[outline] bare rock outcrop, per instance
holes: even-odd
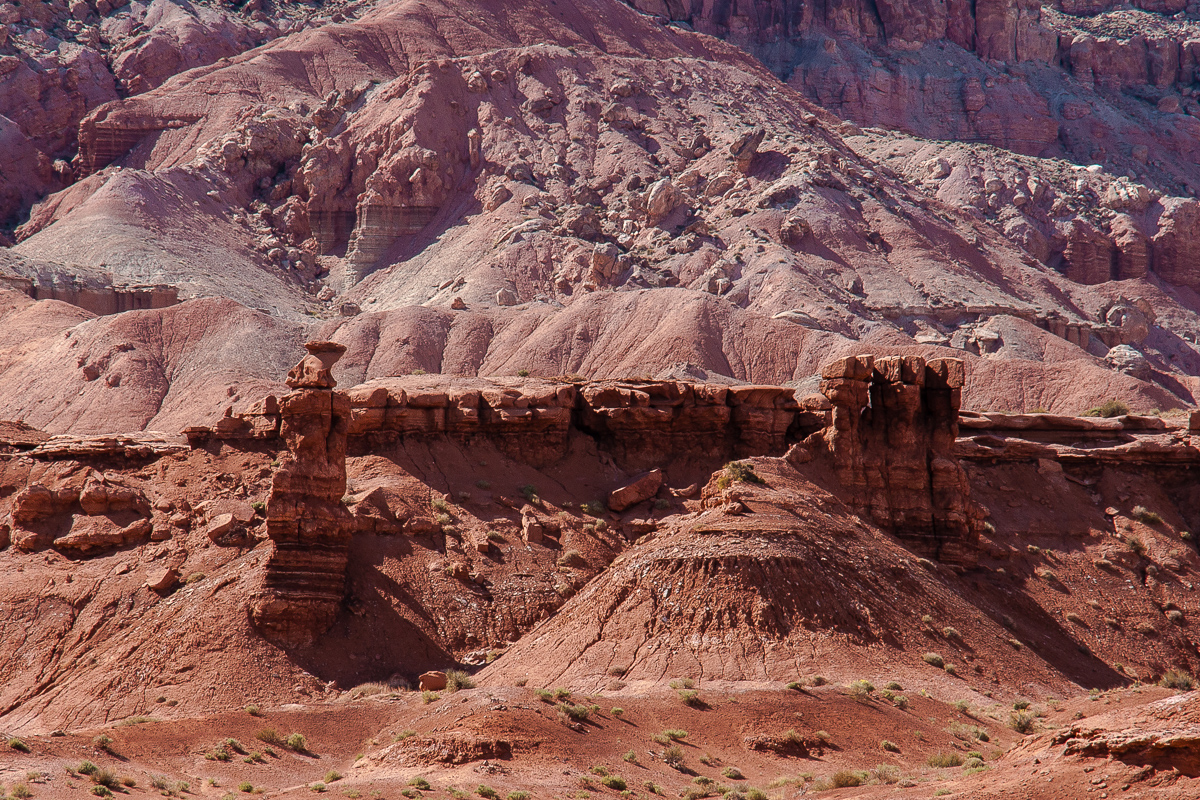
[[[978,557],[975,546],[978,537],[967,475],[953,454],[964,374],[960,359],[938,359],[928,362],[917,356],[879,357],[864,355],[841,358],[822,367],[821,391],[832,402],[832,425],[824,431],[824,441],[832,455],[838,478],[851,494],[850,501],[882,528],[889,530],[925,555],[963,566],[973,565]]]
[[[308,342],[308,354],[289,375],[287,384],[295,390],[279,400],[280,435],[287,449],[273,478],[266,511],[267,531],[274,547],[267,569],[264,588],[252,602],[251,617],[263,636],[285,647],[307,646],[332,625],[344,597],[351,524],[350,514],[341,502],[346,490],[346,437],[350,419],[350,397],[333,389],[336,383],[328,371],[346,347],[331,342]]]

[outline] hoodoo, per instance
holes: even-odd
[[[345,595],[346,568],[350,539],[350,515],[341,501],[346,491],[346,448],[350,409],[349,396],[334,390],[336,382],[329,371],[347,348],[334,342],[310,342],[305,345],[309,353],[288,375],[287,384],[295,390],[279,399],[280,435],[288,450],[280,454],[278,471],[274,474],[266,510],[266,529],[274,549],[268,561],[263,591],[254,599],[251,612],[256,627],[269,639],[285,646],[306,646],[333,624]]]

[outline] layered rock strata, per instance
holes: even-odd
[[[509,384],[502,379],[464,379],[439,376],[436,381],[418,377],[377,379],[348,390],[351,417],[348,428],[351,453],[366,453],[389,446],[404,438],[449,436],[463,442],[477,436],[486,439],[515,459],[539,467],[566,456],[572,432],[587,434],[625,470],[640,471],[660,465],[665,456],[720,461],[755,455],[782,455],[789,445],[826,425],[827,413],[818,402],[813,410],[796,399],[793,389],[776,386],[730,386],[670,381],[605,381],[579,384],[531,379]],[[269,396],[241,414],[224,417],[216,426],[190,428],[185,432],[194,443],[212,439],[274,438],[279,430],[282,403]]]
[[[926,360],[917,356],[893,356],[877,359],[869,354],[838,359],[822,368],[821,391],[832,403],[832,423],[822,436],[833,458],[838,479],[850,493],[849,502],[879,525],[907,542],[914,550],[950,563],[968,566],[975,564],[977,537],[967,475],[953,455],[964,374],[962,361],[955,359]]]
[[[278,401],[279,435],[287,448],[274,475],[267,507],[267,533],[275,548],[267,565],[264,587],[252,602],[251,615],[256,628],[268,639],[288,648],[309,644],[332,625],[345,595],[346,570],[351,532],[350,515],[341,501],[346,491],[346,445],[351,405],[346,394],[335,391],[330,369],[346,348],[331,342],[309,342],[306,347],[310,353],[290,372],[286,383],[295,390]]]

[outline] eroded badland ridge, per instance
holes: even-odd
[[[1200,356],[1200,9],[1183,2],[792,0],[151,0],[7,0],[0,3],[0,714],[0,797],[334,795],[380,798],[804,797],[1194,797],[1200,793],[1200,652],[1196,638]]]

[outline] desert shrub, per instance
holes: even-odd
[[[656,795],[665,795],[665,792],[662,787],[652,782],[648,781],[642,786],[649,792]]]
[[[943,668],[946,673],[952,676],[957,676],[957,670],[954,664],[950,663],[946,663]]]
[[[429,704],[441,698],[441,694],[438,692],[426,690],[422,692],[422,700],[424,704]]]
[[[10,737],[7,742],[8,747],[19,752],[26,753],[30,753],[31,749],[29,745],[21,739],[17,737]]]
[[[850,696],[859,701],[866,701],[875,687],[868,681],[860,679],[851,683],[848,688]]]
[[[897,766],[889,764],[880,764],[871,770],[873,778],[883,784],[896,784],[900,779],[900,771]]]
[[[968,701],[961,699],[954,702],[953,706],[958,712],[968,716],[971,716],[971,707]]]
[[[285,743],[287,747],[295,752],[302,753],[307,752],[307,742],[305,737],[299,733],[292,733],[287,738]]]
[[[637,763],[637,755],[635,751],[631,749],[622,755],[622,760],[628,763]]]
[[[868,777],[866,773],[850,770],[841,770],[831,775],[830,782],[833,788],[855,787],[860,786],[865,783]]]
[[[799,691],[803,690],[803,685],[801,682],[797,682],[793,681],[786,684],[786,688],[790,690]]]
[[[1118,629],[1122,626],[1119,620],[1110,617],[1108,618],[1104,618],[1104,623],[1108,626],[1114,629]]]
[[[212,761],[229,762],[232,758],[231,754],[227,748],[223,746],[218,746],[205,753],[205,759]]]
[[[253,790],[253,784],[249,782],[241,782],[238,787],[241,792],[247,793],[251,793]]]
[[[831,736],[828,732],[823,730],[818,730],[815,735],[820,742],[827,744],[831,741]],[[789,731],[789,733],[795,734],[795,731]]]
[[[119,779],[115,772],[107,768],[98,768],[91,774],[91,778],[94,784],[106,787],[112,789],[117,788],[120,784]]]
[[[1137,628],[1138,632],[1146,636],[1153,637],[1158,635],[1158,631],[1152,624],[1146,623],[1140,623]]]
[[[619,776],[613,775],[609,775],[601,778],[601,783],[608,788],[613,789],[618,791],[622,791],[626,789],[627,785],[625,780]]]
[[[529,800],[530,796],[530,792],[522,790],[516,790],[508,793],[506,800]]]
[[[675,729],[663,730],[663,734],[669,739],[673,741],[680,741],[687,738],[688,734],[687,730]]]
[[[885,688],[889,690],[896,691],[902,691],[903,689],[902,685],[895,681],[891,681],[886,684]]]
[[[721,490],[726,489],[735,482],[744,482],[758,484],[765,483],[754,471],[750,464],[739,461],[732,461],[725,465],[717,482],[717,488]]]
[[[677,679],[670,681],[669,686],[673,689],[679,690],[682,689],[695,689],[695,683],[693,679],[689,678],[683,678],[681,679]]]
[[[1115,399],[1110,399],[1101,405],[1087,410],[1082,413],[1082,416],[1089,417],[1096,417],[1111,418],[1125,415],[1129,413],[1129,407],[1122,401]]]
[[[431,500],[431,507],[440,512],[449,512],[450,506],[448,502],[443,497],[435,496]]]
[[[890,752],[900,752],[899,746],[893,742],[886,739],[882,741],[880,745],[883,750]]]
[[[575,550],[566,550],[559,558],[557,562],[558,566],[564,567],[577,568],[586,566],[587,562],[579,551]]]
[[[1074,612],[1069,612],[1065,615],[1065,619],[1074,624],[1081,625],[1085,624],[1083,618],[1078,614]]]
[[[342,779],[343,776],[335,770],[328,771],[324,777],[324,783],[332,783]]]
[[[1162,520],[1161,516],[1155,512],[1151,511],[1144,506],[1138,505],[1132,509],[1131,514],[1137,520],[1146,524],[1155,525],[1160,524]]]
[[[476,794],[489,800],[496,800],[498,794],[495,790],[488,786],[480,783],[476,790]]]
[[[96,785],[91,788],[91,793],[96,796],[101,797],[112,797],[113,793],[107,786]]]
[[[943,628],[942,632],[944,637],[948,639],[960,639],[961,635],[957,629],[953,627],[948,626]]]
[[[446,691],[453,693],[459,690],[475,688],[475,683],[467,673],[459,670],[447,670],[446,675]]]
[[[256,738],[268,744],[273,744],[279,746],[286,746],[286,741],[279,735],[275,729],[263,729],[256,734]]]
[[[944,668],[945,662],[942,656],[939,654],[931,652],[926,652],[922,657],[925,663],[938,668]]]
[[[261,709],[258,705],[250,705],[245,708],[246,713],[250,715],[255,717],[259,717],[263,716]]]
[[[558,704],[557,708],[559,712],[569,718],[573,721],[578,722],[586,721],[589,717],[591,712],[588,706],[563,702]]]
[[[1165,615],[1169,621],[1178,624],[1183,622],[1184,616],[1180,610],[1176,609],[1168,610]]]
[[[825,686],[828,682],[827,678],[821,675],[816,675],[811,679],[810,684],[815,687]]]
[[[1146,546],[1142,539],[1136,536],[1130,535],[1125,540],[1127,545],[1130,550],[1140,556],[1144,556],[1146,552]]]
[[[672,745],[664,750],[662,755],[663,761],[667,766],[677,770],[681,770],[685,767],[683,749],[677,745]]]
[[[927,757],[927,763],[930,767],[939,768],[956,767],[962,765],[964,760],[961,754],[955,751],[945,752],[941,750]]]
[[[1014,702],[1013,706],[1014,710],[1021,711],[1028,709],[1030,706],[1030,700],[1022,698]]]
[[[893,704],[900,710],[905,710],[908,706],[910,702],[906,695],[896,695],[892,700]]]
[[[730,766],[723,769],[721,773],[723,777],[732,780],[744,780],[744,775],[738,768]]]
[[[698,692],[694,690],[681,690],[677,693],[680,699],[685,705],[692,707],[699,707],[703,705],[703,701],[701,701],[698,695]]]
[[[1191,675],[1186,672],[1174,669],[1165,672],[1158,684],[1165,688],[1189,691],[1195,687],[1195,681]]]
[[[1033,731],[1035,722],[1035,717],[1031,714],[1025,711],[1016,711],[1010,715],[1009,723],[1009,727],[1015,731],[1022,734],[1028,734]]]
[[[755,787],[751,787],[745,790],[745,796],[746,800],[768,800],[768,796],[762,790]]]
[[[615,717],[620,718],[624,713],[624,709],[621,707],[612,707],[610,713]]]

